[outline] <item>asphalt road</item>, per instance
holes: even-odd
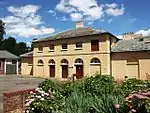
[[[28,76],[24,77],[16,75],[0,75],[0,113],[3,113],[3,93],[12,90],[10,91],[15,91],[24,89],[35,88],[37,87],[39,83],[40,83],[45,79],[39,78],[33,78],[32,76]]]

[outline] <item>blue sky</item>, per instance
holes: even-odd
[[[125,32],[131,32],[140,33],[144,35],[150,35],[150,12],[149,8],[150,0],[48,0],[50,1],[42,0],[0,0],[0,17],[6,24],[6,32],[8,34],[4,37],[6,38],[9,36],[15,37],[19,41],[23,41],[29,44],[33,38],[40,38],[51,35],[58,32],[72,28],[75,28],[75,22],[80,20],[84,21],[85,26],[90,26],[103,29],[112,33],[117,36],[118,36]]]

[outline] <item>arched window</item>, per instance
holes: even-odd
[[[68,65],[68,61],[66,59],[62,59],[64,60],[61,60],[61,65]]]
[[[75,60],[75,65],[83,65],[83,60],[79,58]]]
[[[90,64],[100,64],[100,60],[97,58],[92,58],[90,62]]]
[[[49,65],[55,65],[55,61],[52,59],[49,60]]]
[[[44,64],[42,60],[38,60],[38,65],[43,65]]]

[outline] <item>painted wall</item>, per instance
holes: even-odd
[[[21,74],[24,75],[33,75],[33,58],[29,57],[27,58],[21,58]]]
[[[126,77],[124,76],[128,76],[128,78],[133,78],[146,79],[150,79],[150,68],[149,70],[150,64],[150,51],[142,51],[140,52],[130,52],[114,53],[112,55],[112,68],[113,76],[117,79],[122,80]],[[134,72],[134,76],[133,74]]]
[[[67,59],[69,63],[69,76],[71,76],[75,73],[76,73],[75,61],[77,58],[81,58],[83,60],[84,64],[84,76],[88,76],[94,72],[96,72],[98,68],[101,69],[101,73],[104,74],[110,74],[110,45],[109,36],[106,34],[102,35],[99,35],[83,37],[74,38],[59,40],[45,42],[35,43],[34,46],[34,50],[33,65],[34,69],[33,74],[34,76],[49,77],[49,65],[48,63],[50,59],[53,59],[55,61],[56,77],[57,78],[61,78],[62,76],[61,71],[62,73],[61,64],[62,63],[60,63],[62,59]],[[91,40],[94,40],[97,39],[99,40],[99,51],[91,51]],[[90,64],[90,60],[96,57],[97,59],[98,57],[101,62],[101,66],[94,68]],[[82,50],[77,50],[75,46],[75,42],[79,42],[77,41],[82,41],[83,45]],[[66,51],[62,51],[61,48],[61,44],[64,43],[68,43],[68,50]],[[49,51],[49,46],[50,44],[54,44],[55,46],[55,51],[53,52]],[[42,59],[44,63],[43,65],[43,69],[41,69],[41,66],[38,66],[38,60]],[[43,52],[38,53],[38,48],[39,46],[43,46]],[[40,69],[40,73],[39,71]]]

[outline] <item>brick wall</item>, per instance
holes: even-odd
[[[12,91],[7,92],[3,93],[3,109],[4,113],[23,113],[23,112],[25,108],[24,107],[27,94],[31,93],[29,92],[36,90],[34,89],[28,89],[26,90]]]

